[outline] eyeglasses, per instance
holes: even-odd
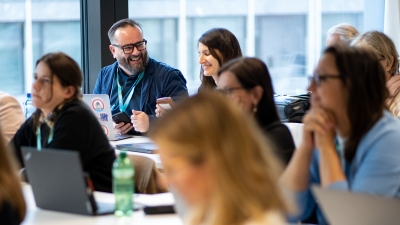
[[[136,47],[138,51],[141,51],[146,50],[147,40],[143,39],[143,41],[134,44],[130,44],[122,46],[114,44],[111,44],[112,46],[117,47],[122,49],[125,54],[129,54],[133,52],[135,47]]]
[[[341,79],[342,81],[343,77],[341,75],[337,75],[323,74],[315,74],[311,76],[309,76],[309,83],[311,84],[313,82],[318,86],[323,82],[327,81],[329,79]]]
[[[224,88],[218,88],[217,86],[216,90],[228,96],[232,95],[233,92],[237,90],[244,89],[246,88],[240,87]]]

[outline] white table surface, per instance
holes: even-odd
[[[29,224],[50,225],[57,224],[64,225],[89,225],[93,224],[98,225],[110,225],[114,224],[119,225],[159,225],[182,225],[183,223],[177,214],[151,215],[146,215],[142,210],[134,212],[131,217],[118,218],[113,215],[89,216],[67,213],[45,210],[36,207],[35,201],[32,192],[30,185],[24,184],[23,189],[24,194],[27,205],[27,213],[25,219],[22,224],[25,225]],[[112,194],[104,193],[99,193],[95,193],[96,200],[104,202],[111,202],[115,201]]]
[[[124,144],[137,143],[141,143],[150,142],[150,139],[146,137],[140,136],[134,136],[134,137],[117,141],[110,141],[110,144],[115,147],[118,144]],[[160,158],[158,154],[152,154],[142,153],[127,151],[127,154],[134,155],[139,155],[144,156],[150,158],[154,160],[156,164],[156,167],[160,169],[162,168],[162,166]],[[119,152],[117,149],[116,152]]]

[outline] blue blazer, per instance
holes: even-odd
[[[178,101],[181,98],[188,97],[188,93],[186,84],[186,80],[180,71],[169,66],[164,63],[159,62],[149,57],[149,61],[146,68],[144,76],[142,80],[143,85],[141,91],[140,108],[139,110],[144,112],[148,115],[151,116],[155,114],[156,99],[162,97],[171,97],[174,101]],[[93,93],[96,94],[107,94],[110,96],[114,79],[114,75],[118,67],[118,63],[117,61],[112,64],[101,69],[98,76]]]

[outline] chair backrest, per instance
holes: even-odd
[[[135,173],[134,180],[135,178],[135,183],[140,193],[145,194],[153,194],[167,192],[168,190],[167,184],[166,184],[162,175],[156,167],[154,160],[144,156],[127,154],[134,166]]]
[[[296,149],[299,145],[300,145],[302,140],[303,134],[303,128],[304,124],[300,123],[282,123],[285,125],[289,128],[290,131],[294,141]]]

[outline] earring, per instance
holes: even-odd
[[[253,108],[253,113],[256,113],[257,111],[257,106],[256,104]]]

